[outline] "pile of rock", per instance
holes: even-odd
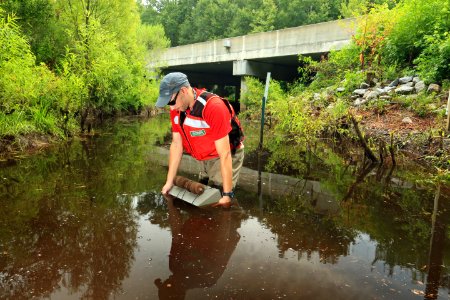
[[[378,99],[383,99],[387,100],[391,99],[393,95],[407,95],[416,94],[421,92],[425,90],[429,93],[440,93],[441,87],[437,84],[431,84],[427,86],[419,77],[415,76],[407,76],[400,78],[396,79],[389,84],[383,87],[380,83],[376,84],[376,86],[371,88],[369,84],[365,83],[361,84],[359,89],[354,90],[352,93],[352,99],[354,99],[353,106],[359,106],[364,104],[371,100]],[[346,89],[342,88],[338,88],[335,92],[342,92]]]

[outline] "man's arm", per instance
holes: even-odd
[[[215,141],[215,147],[220,159],[221,174],[222,176],[223,192],[231,192],[233,187],[232,186],[232,159],[229,140],[229,136],[227,135],[222,138]],[[220,206],[229,207],[231,204],[231,198],[228,196],[224,196],[213,206]]]
[[[173,186],[173,181],[177,173],[178,168],[182,157],[183,151],[182,136],[177,132],[172,132],[172,141],[170,146],[169,159],[169,163],[167,177],[166,182],[161,191],[163,194],[167,194]]]

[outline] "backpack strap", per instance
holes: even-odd
[[[229,101],[226,99],[215,94],[208,92],[204,92],[199,96],[202,98],[206,100],[207,102],[211,97],[215,96],[219,97],[225,104],[229,112],[232,117],[235,115],[234,112],[234,111]],[[204,106],[206,104],[205,102]]]
[[[244,139],[244,134],[239,120],[236,115],[232,106],[228,100],[222,97],[218,96],[222,101],[223,101],[229,112],[231,116],[231,126],[232,128],[228,135],[229,135],[230,145],[232,146],[231,149],[231,153],[234,155],[238,146],[239,146]],[[212,97],[217,95],[214,94],[209,92],[205,92],[200,95],[201,98],[206,100],[207,101]],[[204,106],[203,104],[202,111],[203,111]],[[195,104],[194,106],[193,110],[195,108]]]

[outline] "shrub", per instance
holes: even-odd
[[[442,34],[437,33],[427,37],[428,44],[422,53],[414,61],[417,65],[417,70],[422,79],[428,83],[435,82],[441,82],[445,79],[447,79],[450,73],[450,37],[448,31],[447,31]]]
[[[27,41],[21,32],[15,21],[14,17],[5,16],[0,13],[0,44],[6,47],[0,47],[0,92],[2,100],[0,107],[2,112],[0,131],[0,136],[12,134],[17,135],[34,132],[38,132],[61,135],[61,131],[58,127],[58,113],[59,107],[57,94],[58,82],[55,76],[48,69],[44,64],[35,67],[35,58]]]
[[[408,1],[403,1],[392,11],[391,18],[396,19],[396,23],[388,37],[386,37],[386,44],[382,52],[386,61],[385,65],[394,64],[398,64],[402,66],[408,65],[412,63],[428,45],[427,37],[432,35],[435,30],[441,32],[445,27],[445,23],[448,29],[448,17],[449,13],[448,8],[449,5],[447,1],[435,0],[424,1],[420,0],[410,0]]]
[[[347,71],[352,70],[357,70],[359,65],[358,60],[359,52],[359,48],[353,44],[351,44],[338,51],[331,51],[327,59],[323,60],[315,66],[317,71],[314,79],[309,88],[315,91],[319,90],[319,89],[339,84],[344,78],[343,74]]]

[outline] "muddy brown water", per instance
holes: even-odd
[[[332,159],[308,167],[314,171],[307,179],[244,168],[237,192],[238,205],[231,210],[195,208],[175,199],[165,199],[159,192],[165,180],[167,156],[163,148],[153,146],[167,128],[161,125],[167,120],[163,118],[144,122],[132,121],[105,126],[97,134],[54,147],[40,154],[0,162],[0,299],[336,299],[449,299],[449,196],[445,188],[429,189],[413,180],[414,170],[398,168],[386,173],[372,169],[362,176],[355,166],[339,163]],[[181,167],[181,173],[195,180],[196,163],[186,157]]]

